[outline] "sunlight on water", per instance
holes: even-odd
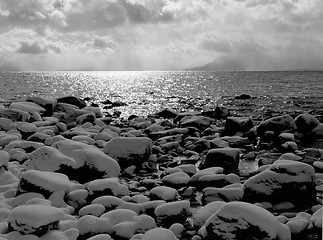
[[[195,72],[162,72],[158,71],[136,72],[117,71],[113,72],[71,71],[67,72],[0,72],[0,100],[7,101],[21,100],[30,95],[55,98],[68,95],[72,95],[83,98],[88,97],[93,101],[99,104],[104,100],[119,101],[127,104],[128,106],[118,108],[124,115],[135,114],[145,115],[159,110],[166,107],[170,107],[183,111],[183,104],[206,108],[214,106],[218,103],[222,103],[227,96],[235,96],[243,93],[264,99],[269,99],[273,101],[282,99],[286,102],[290,98],[313,96],[317,97],[323,91],[322,80],[323,72],[317,72]]]

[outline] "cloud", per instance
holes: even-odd
[[[16,51],[20,53],[31,54],[36,54],[47,53],[47,48],[46,48],[42,46],[37,42],[30,43],[26,42],[21,42],[21,44],[20,48]]]

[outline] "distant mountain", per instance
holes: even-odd
[[[204,65],[195,67],[189,69],[187,70],[200,71],[240,71],[247,70],[247,67],[246,62],[245,62],[239,58],[235,58],[224,56],[219,57],[215,59],[211,62]]]

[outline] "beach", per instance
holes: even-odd
[[[192,105],[184,111],[164,108],[145,116],[132,114],[126,118],[117,113],[113,114],[103,113],[104,109],[88,100],[72,96],[58,98],[28,97],[24,100],[6,104],[0,109],[1,145],[0,157],[1,161],[1,238],[8,239],[174,239],[247,239],[247,235],[254,239],[321,239],[322,226],[323,146],[321,107],[310,109],[308,105],[279,106],[261,111],[260,104],[264,99],[246,94],[241,94],[224,99],[224,104],[205,108]]]

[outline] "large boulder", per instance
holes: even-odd
[[[228,173],[237,171],[239,163],[240,156],[241,150],[237,148],[220,148],[218,149],[213,149],[209,150],[205,158],[205,160],[203,166],[204,168],[215,167],[221,167],[224,169],[224,173]]]
[[[47,114],[51,114],[54,110],[57,102],[56,99],[48,98],[44,98],[37,96],[31,96],[27,98],[26,101],[33,102],[37,104],[43,108],[45,109]]]
[[[29,113],[26,111],[16,109],[0,108],[0,117],[2,118],[6,118],[12,120],[13,122],[20,121],[29,121],[30,117],[31,117]]]
[[[77,106],[78,108],[82,108],[86,107],[86,102],[81,99],[74,96],[63,96],[65,97],[61,97],[56,99],[58,103],[65,103]]]
[[[237,133],[238,132],[245,133],[247,132],[254,127],[254,125],[252,119],[248,117],[229,117],[226,119],[225,126],[225,134],[231,136]]]
[[[107,142],[104,148],[104,153],[117,160],[121,168],[125,168],[132,165],[138,166],[138,167],[148,160],[151,154],[152,146],[152,142],[150,138],[144,137],[116,137]]]
[[[184,116],[180,121],[180,125],[183,127],[193,127],[197,128],[201,130],[203,130],[210,126],[211,122],[214,121],[214,120],[208,117],[200,116]]]
[[[262,138],[266,137],[265,136],[265,133],[269,131],[273,131],[276,137],[277,136],[282,132],[285,131],[293,131],[297,128],[293,118],[289,115],[287,114],[281,116],[273,117],[262,122],[257,126],[257,134]]]
[[[87,144],[66,139],[58,141],[52,144],[52,146],[44,146],[37,149],[30,154],[30,157],[26,164],[29,169],[33,169],[45,171],[53,171],[66,174],[71,180],[76,180],[82,183],[88,182],[98,178],[117,177],[120,173],[120,168],[117,161],[103,153],[102,151],[95,147]]]
[[[41,114],[45,112],[46,110],[44,108],[37,104],[33,102],[13,102],[9,105],[9,109],[13,109],[18,110],[25,111],[29,113],[37,112]]]
[[[319,125],[319,121],[312,115],[304,113],[305,114],[301,114],[296,117],[295,120],[294,120],[297,127],[298,132],[305,134],[309,133],[311,131]]]
[[[225,204],[216,211],[205,223],[200,229],[199,232],[203,239],[211,240],[212,239],[224,240],[233,239],[241,240],[246,239],[261,239],[272,240],[277,239],[284,240],[290,239],[290,230],[280,223],[278,221],[273,214],[266,210],[255,205],[243,202],[231,202]]]
[[[310,165],[305,163],[289,160],[278,160],[264,171],[250,178],[243,184],[244,192],[244,200],[250,202],[270,202],[274,204],[282,202],[289,201],[297,206],[303,207],[312,203],[316,200],[315,181],[315,169]]]

